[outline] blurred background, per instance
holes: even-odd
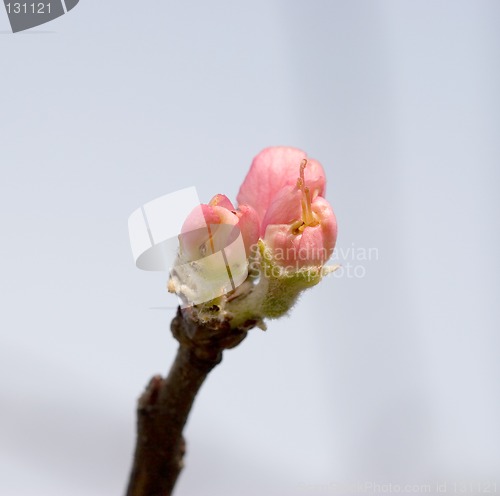
[[[500,491],[499,233],[500,83],[500,3],[496,1],[407,0],[202,2],[82,2],[67,15],[33,30],[12,35],[6,15],[0,15],[1,73],[0,166],[0,253],[0,494],[7,496],[105,496],[124,493],[134,446],[136,400],[152,375],[167,372],[177,347],[168,329],[173,314],[175,299],[165,293],[166,274],[141,272],[133,264],[126,223],[130,213],[149,200],[184,187],[196,186],[203,202],[222,192],[234,199],[253,157],[267,145],[288,145],[301,148],[324,165],[328,176],[327,196],[337,214],[339,229],[337,260],[345,269],[305,294],[289,317],[269,323],[268,331],[253,330],[241,346],[225,354],[223,364],[213,371],[197,399],[187,427],[188,453],[176,494],[182,496],[337,494],[335,483],[497,482]]]

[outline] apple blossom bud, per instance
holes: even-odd
[[[243,205],[236,211],[228,198],[218,194],[207,204],[198,205],[188,216],[183,224],[179,238],[179,252],[176,263],[171,272],[169,290],[178,294],[181,299],[183,307],[200,304],[211,301],[233,290],[244,282],[248,275],[248,261],[252,245],[257,243],[259,235],[259,223],[255,211],[249,206]]]
[[[208,205],[203,204],[193,210],[183,224],[180,237],[180,252],[186,260],[196,260],[207,255],[224,249],[241,233],[247,257],[251,254],[252,246],[256,244],[259,238],[259,224],[256,212],[253,208],[247,205],[242,205],[236,210],[226,195],[218,194],[211,199]]]
[[[313,159],[308,159],[306,153],[296,148],[279,146],[264,149],[253,160],[251,167],[239,191],[237,199],[240,204],[246,204],[251,206],[256,210],[259,220],[262,222],[267,211],[277,194],[286,186],[295,187],[297,180],[297,166],[307,157],[307,169],[304,174],[313,200],[317,195],[324,196],[326,180],[324,171],[320,163]]]
[[[219,251],[227,246],[230,237],[234,236],[235,227],[238,223],[238,217],[228,209],[224,207],[202,204],[194,209],[189,215],[183,224],[179,238],[180,244],[180,252],[184,260],[194,261]]]
[[[337,234],[337,225],[335,216],[332,209],[327,200],[320,196],[316,196],[313,200],[304,174],[308,161],[303,158],[300,168],[300,176],[296,181],[296,187],[286,186],[278,193],[268,209],[263,221],[261,230],[264,234],[264,240],[267,247],[271,252],[275,263],[291,270],[297,270],[304,267],[321,266],[329,259],[335,246]]]

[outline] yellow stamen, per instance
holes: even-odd
[[[312,203],[311,196],[309,188],[305,184],[305,177],[304,172],[307,165],[307,159],[302,159],[300,166],[300,176],[297,180],[297,187],[302,193],[301,201],[302,219],[302,224],[301,228],[295,230],[302,232],[306,226],[314,226],[318,223],[312,210]]]
[[[307,159],[303,159],[301,162],[300,167],[300,179],[301,179],[303,184],[305,185],[304,171],[307,165]]]
[[[209,236],[210,246],[212,254],[215,253],[214,243],[213,238],[213,234],[211,229],[210,224],[207,223],[207,228]],[[205,251],[206,249],[206,244],[205,246]]]
[[[313,215],[311,198],[309,188],[306,187],[304,190],[305,195],[306,213],[304,220],[305,225],[313,225],[315,222],[314,215]]]

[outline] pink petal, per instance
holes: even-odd
[[[327,259],[331,256],[336,244],[338,228],[336,217],[330,204],[324,197],[317,197],[312,203],[312,210],[317,216],[320,222],[320,227],[323,239],[323,245],[329,253]]]
[[[183,224],[179,238],[181,252],[190,260],[197,260],[212,253],[219,251],[227,246],[239,231],[235,232],[234,226],[237,226],[239,220],[236,214],[223,207],[202,204],[191,212]]]
[[[256,212],[252,207],[245,205],[240,205],[239,209],[235,211],[232,204],[225,195],[217,195],[211,200],[209,205],[202,204],[194,209],[185,220],[179,237],[181,251],[188,260],[197,260],[203,257],[227,248],[241,233],[247,256],[251,254],[252,249],[258,242],[260,231],[260,225]],[[230,210],[222,205],[229,205]]]
[[[243,239],[247,256],[251,254],[258,241],[260,233],[260,229],[258,217],[256,211],[251,207],[247,205],[240,205],[238,211],[237,209],[236,214],[239,219],[238,228],[239,226]]]
[[[209,205],[212,206],[218,206],[223,207],[231,211],[235,210],[235,208],[232,203],[227,196],[226,196],[222,194],[217,194],[210,200]]]
[[[317,217],[319,224],[312,226],[306,226],[303,231],[297,234],[293,232],[290,224],[270,224],[266,227],[264,240],[274,256],[276,263],[291,270],[303,267],[318,267],[323,265],[332,254],[335,246],[337,234],[337,224],[335,216],[331,207],[323,197],[317,197],[312,203],[312,208]]]
[[[266,212],[261,227],[261,234],[264,235],[266,231],[267,226],[271,224],[286,224],[290,225],[300,220],[302,212],[301,209],[301,201],[302,193],[297,187],[289,186],[285,186],[277,193]]]

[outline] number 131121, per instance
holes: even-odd
[[[6,6],[8,14],[14,13],[15,14],[27,14],[29,13],[34,14],[38,14],[51,13],[51,3],[7,3]]]

